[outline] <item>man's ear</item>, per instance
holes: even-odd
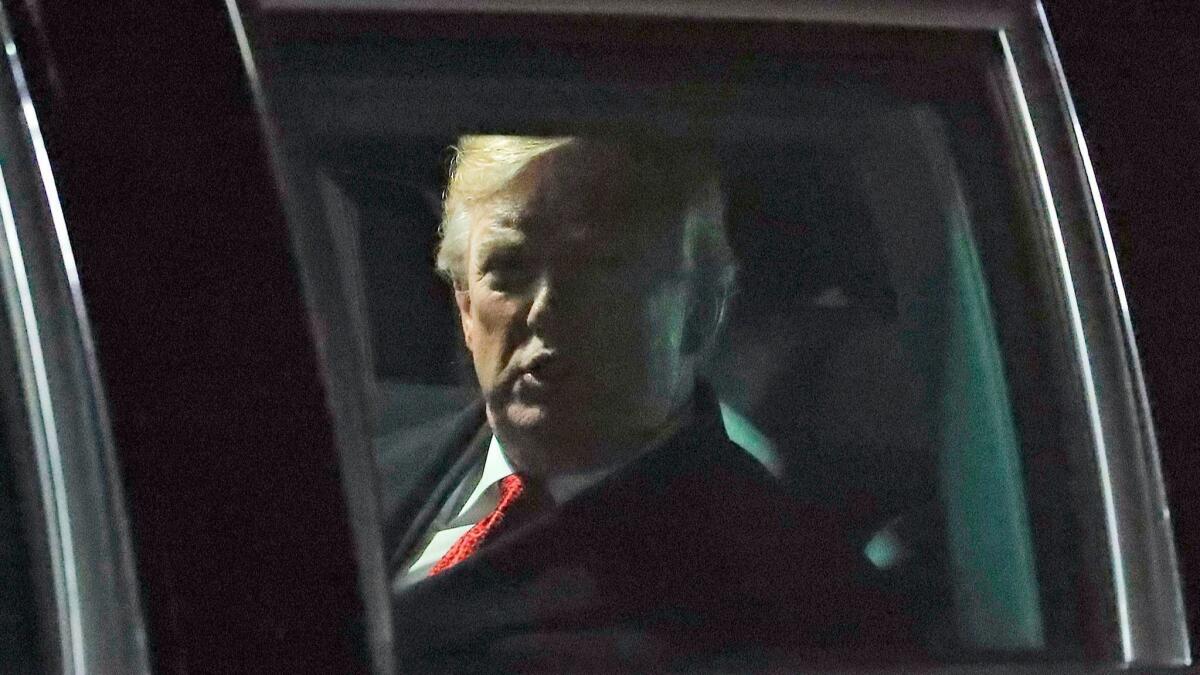
[[[723,318],[725,303],[724,294],[713,290],[701,288],[694,293],[689,312],[685,320],[683,346],[684,354],[695,355],[709,346],[715,337]]]
[[[455,301],[457,306],[462,327],[465,343],[469,351],[473,351],[472,343],[473,333],[473,318],[471,312],[471,300],[469,291],[455,288],[454,293]]]

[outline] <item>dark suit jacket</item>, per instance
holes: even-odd
[[[714,396],[703,386],[697,392],[694,420],[667,442],[556,509],[495,536],[472,557],[440,575],[393,593],[394,631],[401,670],[638,670],[714,666],[735,669],[891,659],[898,653],[914,656],[909,622],[898,602],[877,584],[863,556],[849,545],[836,513],[789,497],[760,465],[726,437]],[[434,514],[491,438],[479,404],[425,434],[425,454],[399,450],[396,442],[384,443],[384,485],[398,490],[388,503],[387,544],[391,549],[394,574],[400,572]]]

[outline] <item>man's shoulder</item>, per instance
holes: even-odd
[[[661,547],[676,566],[694,564],[699,568],[711,569],[723,559],[734,565],[761,557],[786,567],[797,554],[811,560],[814,549],[851,557],[844,530],[835,510],[790,491],[756,459],[726,437],[719,426],[710,425],[701,433],[669,443],[615,474],[571,511],[576,519],[594,518],[606,523],[589,528],[595,531],[613,530],[612,538],[622,540],[642,538],[641,546],[648,556]]]
[[[640,489],[648,489],[648,494],[660,500],[696,506],[696,502],[709,503],[718,509],[735,511],[760,509],[789,510],[799,506],[780,481],[743,448],[729,439],[719,422],[712,422],[691,438],[667,445],[634,466],[628,475],[614,477],[636,483]]]

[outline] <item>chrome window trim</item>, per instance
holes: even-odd
[[[303,12],[307,11],[350,12],[519,14],[542,14],[731,20],[794,21],[888,27],[912,27],[998,30],[1011,26],[1016,17],[1018,4],[1001,0],[976,0],[972,2],[949,0],[906,0],[902,2],[873,0],[796,0],[789,2],[757,0],[619,0],[601,3],[584,0],[257,0],[256,9],[262,12]]]
[[[1152,501],[1149,514],[1155,517],[1157,541],[1161,558],[1158,572],[1177,588],[1182,587],[1172,531],[1170,510],[1167,502],[1160,458],[1139,352],[1134,336],[1132,316],[1123,283],[1113,239],[1080,121],[1072,99],[1043,5],[1039,2],[1037,7],[1049,58],[1060,85],[1071,127],[1073,140],[1079,154],[1080,169],[1086,179],[1096,231],[1102,242],[1105,257],[1108,263],[1110,288],[1117,301],[1118,317],[1128,372],[1132,379],[1129,385],[1134,404],[1146,467],[1146,479],[1152,492],[1148,496]],[[1176,647],[1182,654],[1190,654],[1189,637],[1184,619],[1186,614],[1181,593],[1159,600],[1168,606],[1167,610],[1179,617],[1179,624],[1174,631],[1164,634],[1178,643]],[[1179,660],[1180,664],[1190,663],[1190,660]]]
[[[1061,241],[1062,271],[1092,422],[1100,489],[1105,501],[1105,526],[1113,567],[1113,585],[1122,661],[1127,666],[1184,667],[1192,662],[1178,568],[1155,437],[1123,286],[1120,278],[1112,240],[1081,129],[1040,0],[1032,0],[1018,23],[1000,34],[1028,137],[1044,179],[1045,211],[1053,216],[1053,234]]]
[[[1076,296],[1071,290],[1074,286],[1072,271],[1042,152],[1006,31],[999,31],[998,36],[1004,58],[1005,71],[1010,83],[1010,95],[1017,108],[1024,139],[1028,144],[1027,152],[1034,168],[1038,193],[1037,197],[1051,235],[1056,266],[1062,275],[1063,293],[1073,339],[1078,371],[1084,382],[1083,391],[1090,430],[1095,448],[1109,552],[1111,559],[1122,661],[1130,661],[1132,652],[1124,559],[1120,543],[1120,533],[1116,527],[1116,508],[1109,472],[1108,457],[1096,395],[1096,387],[1090,363],[1088,347],[1084,334],[1082,317]]]
[[[76,572],[77,563],[73,548],[71,518],[65,499],[66,490],[62,467],[62,454],[56,431],[56,426],[38,321],[34,306],[30,281],[19,243],[7,182],[0,168],[0,218],[2,218],[6,257],[2,260],[6,302],[13,327],[13,340],[22,381],[22,389],[29,417],[35,469],[45,522],[55,604],[61,663],[69,665],[74,672],[83,672],[82,626],[78,582]]]
[[[0,217],[3,221],[3,272],[6,304],[12,323],[12,335],[0,339],[14,342],[33,447],[14,447],[35,468],[39,484],[33,489],[43,503],[41,528],[32,523],[30,535],[45,535],[30,544],[50,557],[52,598],[42,598],[38,609],[43,626],[57,626],[56,633],[44,637],[57,647],[57,669],[66,673],[149,673],[149,661],[128,518],[81,286],[49,160],[7,15],[0,10],[0,32],[6,59],[0,78],[0,138],[4,171],[0,175]]]
[[[1154,432],[1148,396],[1137,345],[1134,336],[1132,317],[1120,271],[1115,247],[1099,188],[1079,119],[1071,97],[1057,49],[1052,39],[1048,19],[1040,1],[1038,11],[1052,65],[1062,88],[1062,94],[1070,121],[1074,141],[1080,156],[1080,168],[1086,179],[1097,231],[1101,239],[1109,267],[1109,280],[1118,304],[1118,316],[1127,365],[1132,379],[1130,386],[1135,397],[1140,435],[1144,442],[1143,450],[1147,464],[1146,470],[1153,492],[1150,496],[1161,517],[1159,524],[1162,552],[1166,564],[1162,572],[1177,586],[1181,585],[1170,521],[1171,517],[1166,495],[1156,436]],[[1190,652],[1186,626],[1180,626],[1183,652]],[[1177,610],[1181,617],[1185,614],[1181,596],[1167,601],[1180,604]]]

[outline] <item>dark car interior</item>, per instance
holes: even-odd
[[[446,284],[435,276],[432,263],[449,151],[458,133],[585,134],[635,123],[667,133],[701,138],[715,147],[722,166],[730,238],[740,267],[737,288],[707,373],[719,393],[728,433],[793,490],[836,506],[853,524],[847,533],[884,579],[910,597],[931,651],[958,658],[1070,648],[1074,628],[1067,608],[1045,612],[1044,602],[1074,583],[1070,566],[1042,567],[1037,560],[1056,555],[1056,539],[1033,541],[1029,524],[1046,505],[1028,502],[1022,444],[1040,423],[1026,413],[1026,388],[1043,376],[1032,369],[1013,378],[1009,353],[1037,298],[1032,269],[1015,269],[1022,217],[1004,168],[1003,139],[983,89],[931,80],[919,84],[901,67],[833,77],[835,65],[779,47],[774,59],[719,52],[700,64],[667,45],[640,46],[620,58],[596,36],[535,47],[499,28],[494,40],[469,44],[453,35],[410,40],[416,27],[346,39],[278,39],[264,55],[270,99],[302,190],[332,233],[344,304],[359,330],[374,435],[384,436],[461,407],[474,397],[475,387]],[[968,45],[948,45],[934,68],[987,57]],[[995,297],[1025,296],[1027,303],[994,310]]]

